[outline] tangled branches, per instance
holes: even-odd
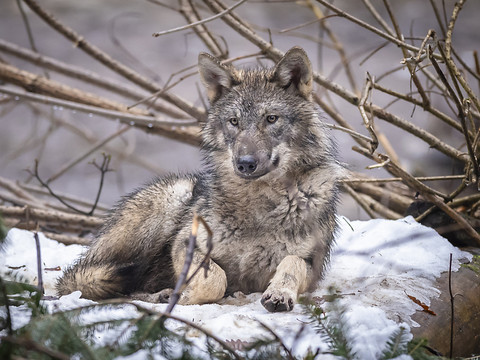
[[[401,8],[386,0],[375,4],[369,0],[362,0],[363,8],[341,7],[324,0],[289,3],[239,1],[225,5],[221,0],[179,1],[176,5],[150,0],[148,9],[175,15],[177,24],[169,29],[158,29],[153,38],[143,32],[152,42],[172,41],[178,44],[189,34],[187,50],[205,49],[226,62],[238,62],[254,58],[260,63],[279,60],[291,36],[309,52],[319,54],[318,65],[314,77],[317,87],[314,99],[322,110],[337,124],[331,126],[346,143],[355,143],[354,151],[342,155],[350,162],[369,165],[366,171],[352,171],[350,177],[344,181],[344,190],[372,217],[401,218],[417,198],[429,205],[416,215],[419,221],[425,221],[440,209],[479,246],[480,240],[477,230],[477,211],[480,201],[478,192],[480,127],[480,102],[473,85],[480,82],[480,67],[477,52],[463,45],[462,52],[456,49],[456,32],[463,28],[462,19],[479,4],[461,0],[449,9],[432,0],[422,13],[428,15],[429,31],[406,35]],[[83,53],[115,74],[115,80],[54,56],[39,53],[33,44],[42,40],[30,32],[33,51],[0,38],[0,53],[12,61],[0,62],[2,104],[11,108],[26,103],[33,112],[45,112],[40,104],[64,108],[101,119],[108,119],[126,125],[103,139],[90,136],[90,145],[77,157],[84,159],[97,151],[105,151],[154,172],[160,172],[142,156],[109,145],[130,129],[170,138],[176,141],[196,146],[200,144],[198,132],[206,113],[204,100],[193,91],[185,92],[181,87],[195,88],[194,56],[182,71],[167,69],[168,81],[162,82],[134,69],[142,67],[139,60],[123,61],[114,57],[68,25],[64,15],[53,16],[54,10],[45,8],[34,0],[23,0],[20,7],[26,6],[56,32],[73,44],[76,52]],[[35,214],[44,211],[72,211],[52,204],[46,192],[25,182],[17,183],[2,177],[0,184],[4,191],[0,192],[2,211],[9,225],[15,225],[11,205],[28,207],[23,213]],[[53,126],[61,126],[73,133],[82,133],[78,123],[44,114]],[[267,13],[279,13],[279,20],[266,24],[255,24],[250,8]],[[360,33],[368,40],[355,52],[342,29]],[[283,19],[282,12],[301,14],[293,17],[295,24],[285,29],[275,30]],[[424,164],[439,158],[450,163],[452,167],[429,168]],[[70,171],[69,163],[77,165],[74,158],[56,171],[57,177],[66,177]],[[416,161],[409,148],[418,146],[415,157],[424,159],[421,173],[415,169]],[[56,227],[56,231],[80,232],[89,228]],[[377,178],[372,175],[381,171],[386,177]],[[365,73],[363,89],[357,86]],[[165,53],[159,53],[157,60],[162,63]],[[82,210],[88,216],[94,213]]]

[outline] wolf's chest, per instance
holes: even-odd
[[[281,260],[287,256],[290,252],[286,243],[279,242],[270,236],[264,236],[260,238],[252,238],[236,239],[236,241],[223,241],[214,245],[212,259],[220,265],[225,270],[228,280],[229,288],[232,292],[237,291],[241,291],[245,293],[264,291],[268,285],[268,283]]]

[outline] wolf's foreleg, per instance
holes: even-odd
[[[294,255],[289,255],[284,258],[277,267],[275,274],[270,282],[269,286],[263,294],[261,301],[262,304],[269,312],[291,311],[299,294],[307,290],[308,284],[308,264],[301,258]]]
[[[217,264],[213,260],[209,259],[207,263],[208,270],[200,269],[183,291],[178,302],[181,305],[208,303],[219,301],[225,294],[227,287],[227,278],[224,270]],[[191,276],[201,263],[205,255],[195,252],[192,263],[188,272],[187,279]],[[174,258],[174,269],[177,280],[183,268],[185,259],[185,255]]]
[[[227,279],[224,270],[212,260],[208,260],[208,269],[205,277],[205,270],[201,268],[181,293],[178,303],[182,305],[187,305],[209,303],[215,302],[219,300],[224,296],[227,286]],[[167,288],[155,293],[138,292],[130,295],[131,299],[151,302],[156,303],[168,303],[174,290],[170,288]],[[204,255],[195,253],[190,267],[186,279],[189,279],[202,262]],[[185,255],[178,255],[174,261],[175,278],[178,279],[183,268],[185,259]]]

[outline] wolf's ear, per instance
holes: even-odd
[[[222,94],[225,90],[231,88],[234,81],[234,68],[222,65],[218,60],[218,59],[206,53],[200,53],[198,59],[198,68],[202,82],[207,89],[207,93],[210,103],[215,102]]]
[[[310,100],[313,87],[313,77],[311,64],[305,51],[299,47],[294,47],[287,51],[283,58],[278,62],[274,70],[272,80],[276,82],[281,86],[285,88],[292,88],[292,90],[296,91],[302,96],[308,100]]]

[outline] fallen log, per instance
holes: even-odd
[[[473,355],[480,355],[480,255],[474,255],[472,262],[462,265],[458,271],[452,272],[450,282],[448,272],[444,273],[437,279],[436,288],[440,290],[440,296],[432,300],[429,308],[433,313],[421,310],[412,316],[412,320],[416,321],[421,327],[412,328],[412,332],[415,337],[428,339],[428,346],[449,358],[464,357],[469,357]],[[452,320],[452,297],[453,299],[453,323]],[[479,254],[477,249],[472,252]]]

